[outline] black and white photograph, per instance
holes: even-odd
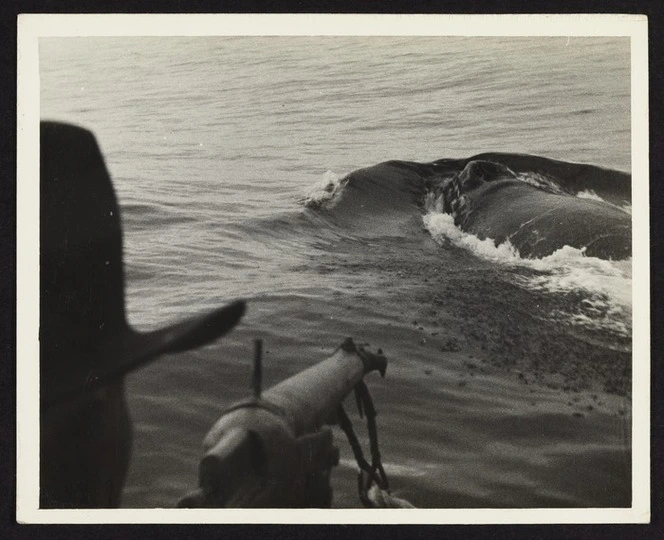
[[[18,516],[25,522],[170,522],[278,521],[293,522],[641,522],[649,520],[649,378],[647,20],[644,16],[337,16],[33,15],[19,21],[19,140],[18,271],[33,292],[19,297],[18,388]]]

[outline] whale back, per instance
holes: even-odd
[[[440,189],[443,201],[443,211],[452,215],[456,225],[482,239],[490,238],[499,243],[509,240],[522,256],[533,257],[545,256],[566,245],[585,250],[587,255],[613,259],[624,259],[631,256],[631,216],[622,210],[606,202],[577,197],[561,189],[546,184],[534,185],[523,180],[506,165],[485,160],[472,160],[467,163],[463,169],[443,182]]]

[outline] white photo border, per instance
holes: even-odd
[[[579,14],[550,15],[333,15],[311,14],[249,15],[27,14],[18,17],[17,66],[17,379],[17,520],[21,523],[176,523],[423,524],[646,523],[650,521],[650,287],[648,84],[648,17],[641,15]],[[283,510],[118,509],[114,510],[39,510],[38,483],[39,439],[39,356],[38,335],[39,313],[39,163],[39,71],[38,40],[42,37],[105,36],[227,36],[231,35],[282,36],[577,36],[629,37],[631,41],[631,159],[633,222],[633,373],[632,504],[631,508],[527,509],[406,509],[395,511],[367,510]]]

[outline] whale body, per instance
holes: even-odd
[[[629,258],[632,250],[631,215],[623,208],[631,204],[631,174],[592,165],[565,162],[527,154],[486,153],[463,159],[442,159],[427,163],[395,160],[356,170],[342,179],[344,187],[339,196],[329,208],[320,208],[339,226],[357,236],[369,237],[392,236],[410,237],[421,228],[422,211],[426,200],[442,200],[444,211],[453,215],[457,227],[482,239],[489,238],[499,243],[509,240],[522,257],[544,257],[565,246],[581,249],[589,256],[617,260]],[[596,200],[576,196],[583,191],[597,195]]]
[[[455,224],[463,230],[482,238],[490,238],[500,244],[508,240],[524,257],[544,257],[565,246],[583,249],[588,256],[617,260],[631,257],[631,216],[623,210],[605,201],[578,197],[565,191],[562,185],[554,182],[529,183],[504,164],[485,160],[472,160],[467,163],[464,168],[440,186],[443,197],[444,210],[454,216]]]

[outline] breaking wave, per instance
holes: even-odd
[[[347,180],[347,175],[339,174],[332,171],[328,170],[322,176],[318,182],[312,186],[305,195],[302,201],[305,206],[311,208],[317,208],[323,206],[328,206],[333,205],[336,200],[339,193],[343,188]]]
[[[509,267],[515,267],[536,271],[518,277],[520,284],[530,289],[557,294],[583,293],[585,297],[574,312],[562,314],[572,323],[591,328],[603,328],[627,337],[631,332],[632,278],[632,260],[612,261],[584,255],[586,250],[566,246],[543,258],[523,258],[509,241],[498,244],[490,238],[481,239],[474,235],[461,230],[455,225],[452,215],[430,210],[423,218],[425,226],[435,241],[443,245],[451,244],[470,251],[479,257]]]
[[[519,271],[507,273],[520,287],[567,298],[565,312],[551,313],[551,317],[562,322],[591,329],[601,329],[626,338],[631,332],[632,282],[632,258],[616,261],[587,255],[587,247],[573,247],[565,245],[539,257],[519,252],[508,236],[497,241],[489,235],[478,236],[455,225],[454,217],[444,211],[443,196],[437,187],[475,158],[499,159],[508,165],[518,179],[545,192],[601,201],[624,210],[628,208],[631,180],[628,174],[587,165],[569,164],[532,156],[513,154],[487,154],[462,160],[444,159],[429,163],[389,161],[343,175],[328,170],[306,193],[302,204],[324,220],[319,225],[325,228],[325,223],[339,232],[354,238],[396,238],[417,240],[422,223],[435,242],[445,247],[451,245],[467,250],[483,260]],[[560,224],[574,229],[580,223]]]

